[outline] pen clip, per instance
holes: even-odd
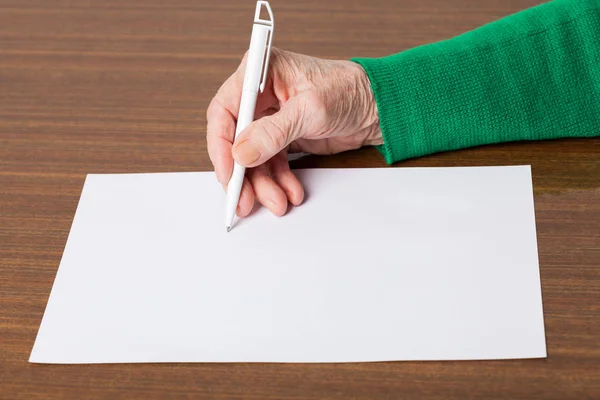
[[[257,1],[257,4],[255,12],[254,23],[259,23],[264,25],[271,26],[273,25],[273,17],[271,9],[269,4],[268,1]],[[267,10],[269,16],[269,20],[266,20],[260,19],[260,13],[263,5],[264,6],[265,6]]]
[[[266,48],[266,52],[267,53],[263,54],[264,61],[261,79],[259,87],[260,92],[263,92],[266,84],[268,68],[269,64],[272,42],[274,26],[274,18],[268,1],[257,1],[256,11],[255,12],[254,23],[263,25],[268,28],[269,32],[268,42]],[[269,20],[264,20],[260,18],[260,14],[263,6],[266,7],[269,16]]]

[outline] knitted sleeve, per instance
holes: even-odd
[[[568,137],[588,137],[600,135],[600,0],[555,0],[507,17],[451,39],[415,48],[390,56],[376,59],[360,58],[352,59],[363,67],[369,77],[376,100],[384,142],[380,149],[388,163],[428,154],[486,144],[522,140],[538,140]]]

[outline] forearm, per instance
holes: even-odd
[[[522,140],[536,140],[566,137],[600,136],[600,0],[556,0],[492,23],[452,39],[416,48],[381,59],[355,59],[367,72],[374,92],[385,143],[381,149],[389,163],[433,153],[486,144]]]

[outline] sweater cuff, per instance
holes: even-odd
[[[409,133],[402,120],[406,113],[400,93],[403,93],[398,86],[398,78],[399,74],[397,61],[391,63],[388,56],[383,58],[351,58],[352,61],[362,66],[368,76],[377,106],[378,113],[384,144],[376,147],[382,154],[389,165],[399,160],[410,157],[406,147],[409,141],[407,136]]]

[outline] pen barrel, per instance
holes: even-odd
[[[254,120],[255,109],[258,93],[251,91],[243,91],[242,93],[239,110],[235,134],[235,138],[237,138],[240,132],[247,128]]]
[[[269,47],[267,45],[272,29],[271,27],[264,25],[255,23],[253,27],[247,60],[243,86],[243,91],[253,91],[258,92],[261,81],[267,51],[269,51]]]
[[[236,162],[234,162],[234,168],[227,186],[226,210],[225,221],[226,226],[230,227],[232,225],[240,195],[245,173],[245,168]],[[253,91],[243,90],[241,98],[235,134],[235,138],[254,121],[255,108],[258,94],[258,91]]]
[[[246,168],[236,162],[234,162],[234,167],[231,178],[228,184],[227,189],[225,213],[225,226],[232,226],[235,215],[236,210],[239,200],[241,193],[242,186],[244,179],[245,169]]]

